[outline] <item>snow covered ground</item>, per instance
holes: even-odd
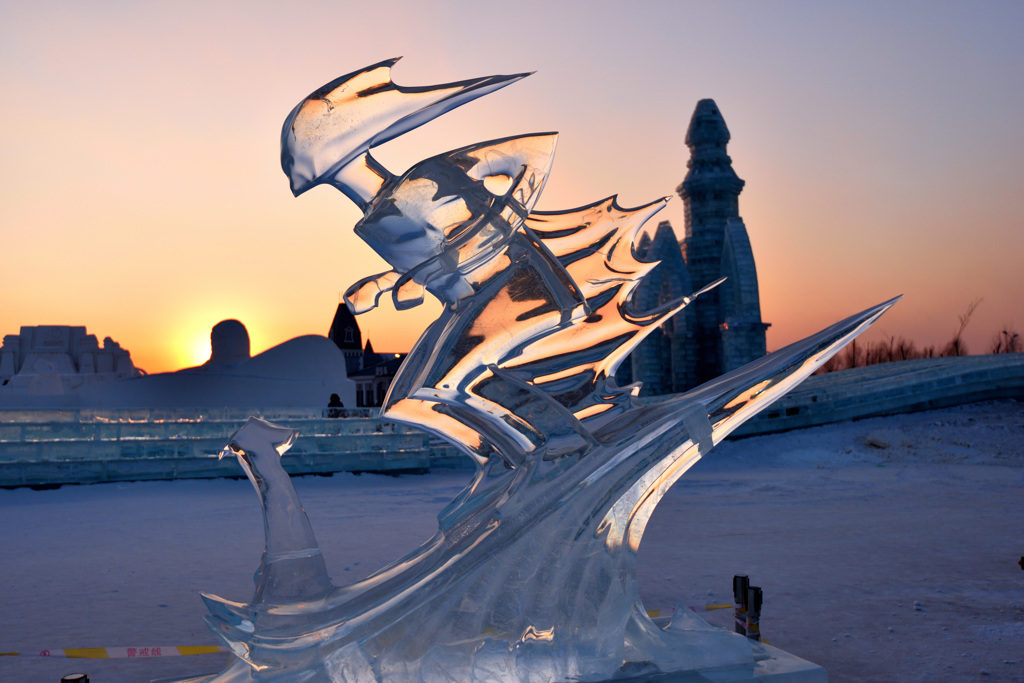
[[[1024,681],[1024,573],[1016,562],[1024,553],[1024,403],[1004,401],[908,415],[873,419],[726,442],[693,468],[663,500],[648,528],[640,552],[639,580],[647,609],[731,601],[731,575],[746,572],[765,592],[761,629],[768,642],[826,667],[833,681]],[[216,643],[204,626],[199,590],[246,601],[251,595],[251,576],[262,550],[262,526],[254,492],[244,479],[70,486],[51,491],[0,490],[0,652],[82,647],[199,645]],[[437,511],[466,483],[468,471],[404,477],[362,476],[305,477],[295,480],[337,584],[359,579],[432,536]],[[0,657],[0,680],[16,682],[54,682],[67,672],[86,671],[93,682],[140,681],[221,670],[227,654],[156,659],[78,660],[32,657]],[[706,613],[707,620],[727,626],[730,615],[726,610]]]

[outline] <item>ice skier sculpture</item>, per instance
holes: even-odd
[[[305,539],[270,539],[252,603],[235,603],[208,595],[210,626],[240,658],[214,681],[602,681],[718,667],[753,667],[750,645],[733,633],[699,629],[682,613],[664,630],[647,618],[634,578],[636,555],[647,521],[665,491],[714,444],[801,381],[893,304],[883,303],[676,398],[649,406],[635,399],[640,386],[617,387],[612,378],[618,365],[649,331],[690,302],[689,296],[650,311],[635,310],[632,293],[655,264],[638,261],[633,250],[634,236],[666,200],[629,210],[618,206],[614,197],[574,210],[549,213],[533,211],[550,168],[556,134],[525,135],[472,145],[418,163],[398,177],[381,166],[370,154],[372,147],[523,76],[497,76],[432,87],[403,88],[390,81],[391,59],[339,78],[304,99],[287,118],[282,134],[282,164],[296,195],[319,183],[333,184],[365,212],[355,229],[393,268],[351,286],[345,298],[356,313],[370,309],[388,292],[398,309],[418,304],[428,291],[443,302],[444,310],[416,344],[392,385],[382,412],[387,418],[420,427],[456,444],[478,465],[471,483],[441,514],[435,538],[396,563],[353,585],[326,588],[326,570],[314,581],[306,570],[317,565]],[[271,545],[302,550],[293,590],[279,582],[286,573],[267,571]],[[251,449],[276,458],[271,439],[236,439],[231,449],[241,457]],[[277,582],[271,592],[260,584],[272,575]]]

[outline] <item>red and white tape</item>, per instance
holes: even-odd
[[[144,647],[73,648],[57,649],[44,649],[37,652],[0,652],[0,656],[32,656],[70,658],[97,659],[146,658],[160,657],[183,656],[229,652],[227,648],[219,646],[150,646]]]
[[[0,656],[29,656],[92,659],[118,659],[186,656],[230,652],[229,648],[213,645],[203,645],[201,646],[164,646],[130,647],[42,649],[37,652],[0,652]],[[647,610],[648,617],[659,618],[664,613],[666,617],[672,613],[668,610]],[[704,607],[705,611],[729,608],[732,604],[709,604]]]

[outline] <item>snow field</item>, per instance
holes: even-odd
[[[761,628],[767,642],[826,667],[833,681],[1024,681],[1024,571],[1016,564],[1024,551],[1024,403],[1002,401],[909,415],[873,419],[726,442],[711,452],[668,493],[652,518],[640,550],[638,576],[647,609],[731,602],[731,575],[744,572],[765,591]],[[204,625],[199,590],[246,601],[252,593],[251,578],[262,552],[263,532],[256,496],[245,479],[76,485],[53,490],[0,489],[0,652],[78,647],[157,646],[216,644]],[[341,475],[295,479],[336,584],[353,582],[403,555],[434,534],[437,512],[468,482],[468,471],[399,477]],[[0,679],[23,682],[57,682],[63,674],[83,670],[97,683],[189,676],[221,670],[228,658],[223,654],[159,659],[81,660],[0,656]],[[722,610],[703,614],[710,622],[729,627],[732,613]]]

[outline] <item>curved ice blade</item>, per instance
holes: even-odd
[[[391,68],[400,58],[393,58],[369,66],[333,80],[304,98],[287,117],[282,129],[282,168],[289,179],[293,193],[297,195],[322,182],[332,182],[359,204],[364,205],[388,178],[379,165],[372,166],[364,157],[370,148],[407,132],[450,110],[529,75],[525,73],[503,76],[492,76],[433,86],[403,87],[391,81]],[[376,183],[363,180],[348,182],[339,172],[354,161],[380,177]]]

